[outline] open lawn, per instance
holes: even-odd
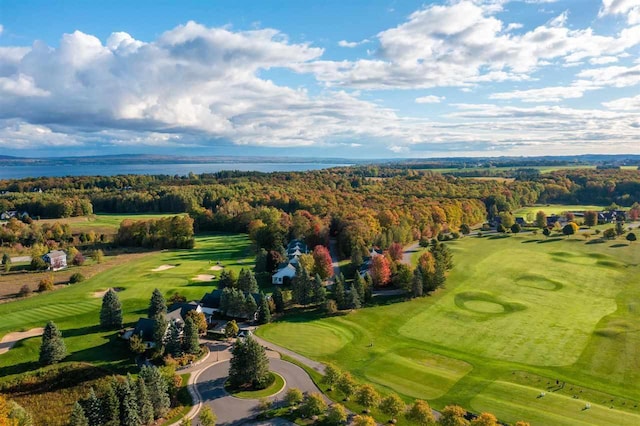
[[[93,231],[97,233],[114,234],[116,233],[122,221],[126,219],[135,220],[142,220],[155,219],[179,215],[180,216],[185,214],[157,213],[159,214],[93,214],[95,215],[53,219],[42,219],[35,222],[40,224],[47,223],[68,223],[71,227],[74,233]]]
[[[195,249],[156,252],[141,256],[130,262],[115,266],[81,283],[18,301],[0,304],[0,335],[13,331],[27,330],[36,327],[41,327],[49,320],[54,320],[61,329],[68,349],[71,353],[69,360],[93,362],[97,365],[116,369],[129,366],[132,361],[125,344],[117,339],[115,331],[104,332],[99,327],[99,314],[101,299],[94,297],[94,293],[112,287],[123,288],[118,294],[123,305],[124,321],[131,324],[146,313],[153,288],[159,288],[167,297],[176,291],[186,296],[188,300],[200,299],[205,293],[215,288],[218,282],[202,282],[191,279],[197,275],[209,272],[212,265],[219,261],[223,265],[238,272],[241,267],[252,267],[253,257],[249,249],[249,241],[246,235],[226,235],[197,236]],[[0,356],[0,377],[35,368],[41,338],[32,338],[17,343],[9,352]],[[161,265],[174,265],[174,268],[156,272],[151,271]]]
[[[551,215],[555,214],[558,215],[568,211],[572,212],[589,211],[603,211],[607,206],[583,205],[571,205],[552,204],[548,205],[539,205],[524,207],[519,209],[514,212],[515,216],[525,216],[530,213],[534,215],[539,211],[543,211],[546,215]]]
[[[260,328],[256,334],[312,358],[333,363],[351,372],[360,380],[374,384],[383,392],[394,391],[407,398],[425,398],[437,409],[454,402],[473,410],[494,412],[502,421],[529,420],[533,425],[566,424],[623,425],[640,424],[640,356],[640,290],[637,279],[640,268],[640,245],[621,244],[621,240],[593,244],[577,238],[545,238],[541,236],[519,235],[506,237],[465,238],[447,243],[454,253],[454,265],[445,288],[428,297],[397,304],[367,308],[341,316],[322,318],[312,314],[300,314]],[[587,401],[592,409],[581,411]],[[545,398],[537,398],[541,391],[547,392]],[[565,385],[554,387],[556,380]]]

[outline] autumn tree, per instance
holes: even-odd
[[[497,418],[492,414],[487,412],[484,412],[470,422],[471,426],[498,426]]]
[[[402,260],[403,256],[403,248],[401,244],[396,242],[390,245],[388,250],[389,256],[390,256],[392,261],[396,262],[400,262]]]
[[[344,372],[336,382],[336,388],[346,396],[344,397],[348,400],[352,396],[356,389],[357,385],[355,381],[349,372]]]
[[[428,426],[435,425],[435,419],[431,408],[427,402],[422,400],[416,400],[413,405],[412,404],[406,415],[412,421],[422,426]]]
[[[569,223],[563,227],[562,231],[564,235],[568,236],[573,235],[578,232],[579,228],[577,224],[574,223],[576,222],[571,222]]]
[[[342,374],[340,370],[332,364],[327,364],[325,368],[325,373],[322,379],[322,383],[329,385],[331,387],[338,382]]]
[[[335,426],[344,424],[347,420],[348,415],[346,410],[344,406],[338,403],[333,403],[329,408],[327,412],[326,421],[331,425],[335,425]]]
[[[203,406],[198,415],[198,418],[201,426],[214,426],[217,420],[217,416],[208,405]]]
[[[379,255],[374,257],[373,258],[369,269],[369,273],[372,279],[374,286],[378,287],[382,287],[388,285],[390,281],[391,275],[391,270],[389,260],[384,256]]]
[[[391,394],[386,397],[381,401],[380,406],[380,410],[391,417],[391,419],[396,419],[399,414],[403,413],[406,408],[406,404],[404,402],[399,396],[395,394]]]
[[[439,422],[440,426],[469,426],[469,422],[465,418],[466,410],[459,406],[455,405],[448,405],[442,410]]]
[[[294,406],[302,402],[304,397],[302,392],[300,389],[293,387],[294,388],[289,388],[286,393],[284,399],[289,406]]]
[[[319,275],[323,280],[328,278],[333,275],[333,268],[331,256],[328,249],[324,246],[318,244],[313,250],[314,268],[313,273]]]
[[[538,228],[546,228],[547,224],[547,216],[544,211],[538,211],[536,214],[536,218],[535,223]]]
[[[598,213],[594,211],[585,211],[584,214],[584,223],[585,225],[590,227],[595,226],[598,224]]]
[[[380,403],[381,398],[377,391],[370,384],[365,384],[358,388],[355,394],[355,401],[366,409],[369,410],[369,409],[377,407]]]
[[[316,415],[320,415],[324,413],[327,409],[327,405],[321,393],[316,392],[312,392],[305,397],[300,407],[300,412],[309,417]]]
[[[376,426],[377,424],[375,420],[371,416],[363,415],[355,415],[353,419],[353,425],[356,426]]]
[[[194,309],[187,312],[186,317],[192,320],[196,326],[199,334],[205,334],[208,328],[207,323],[206,317],[203,312],[198,312]]]

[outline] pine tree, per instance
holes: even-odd
[[[303,305],[307,305],[309,302],[309,298],[311,287],[311,280],[308,271],[299,265],[296,268],[296,274],[293,279],[292,286],[292,298],[295,303]]]
[[[89,426],[89,422],[85,414],[84,410],[80,404],[77,401],[74,405],[69,421],[69,426]]]
[[[364,279],[365,286],[364,287],[364,291],[365,295],[364,300],[365,302],[369,302],[372,300],[373,296],[373,283],[371,277],[368,273],[366,273]]]
[[[153,340],[155,344],[155,351],[162,353],[164,353],[165,336],[167,335],[168,326],[168,322],[165,320],[164,316],[160,316],[155,319],[153,331]]]
[[[102,305],[100,313],[100,323],[103,328],[110,329],[114,329],[121,328],[123,320],[122,313],[122,307],[117,294],[114,290],[110,288],[103,297],[102,301]]]
[[[357,271],[356,273],[353,281],[352,288],[352,292],[354,288],[356,290],[361,301],[365,301],[365,286],[366,284],[364,279]]]
[[[136,395],[132,386],[131,379],[129,376],[125,382],[118,383],[116,391],[120,403],[119,420],[119,426],[139,426],[140,420],[138,413],[139,408],[136,399]]]
[[[313,304],[323,304],[326,300],[326,291],[323,285],[323,283],[321,278],[317,273],[314,281],[313,281],[311,289]]]
[[[416,298],[418,297],[422,297],[423,293],[423,277],[421,271],[420,273],[420,268],[416,268],[413,275],[412,282],[412,297]]]
[[[230,362],[229,376],[229,380],[232,387],[237,388],[248,385],[256,389],[263,388],[268,379],[269,372],[268,368],[269,364],[265,349],[252,338],[248,337],[243,340],[237,340],[232,349],[232,358]]]
[[[244,292],[254,293],[258,293],[258,284],[256,279],[254,275],[251,270],[246,270],[243,268],[240,272],[237,283],[237,288]]]
[[[139,416],[141,424],[146,425],[152,423],[154,419],[154,415],[153,408],[147,387],[143,378],[138,378],[136,385],[136,395],[138,403],[139,409]]]
[[[276,287],[272,295],[273,300],[275,304],[275,309],[277,313],[281,313],[284,312],[285,307],[284,298],[281,290],[279,286],[276,286]]]
[[[219,288],[223,289],[228,288],[235,288],[237,283],[236,284],[236,279],[234,274],[233,271],[231,271],[223,270],[220,275],[219,284]]]
[[[256,312],[258,309],[258,307],[254,297],[253,297],[251,293],[247,293],[245,300],[244,307],[244,311],[250,320],[253,320],[253,316]]]
[[[187,316],[184,327],[183,332],[183,344],[184,352],[191,354],[198,354],[200,351],[198,329],[195,323],[191,317]]]
[[[102,405],[100,399],[97,397],[93,388],[91,388],[88,397],[83,401],[81,403],[90,426],[100,426],[104,423],[104,419],[102,411]]]
[[[148,311],[148,317],[152,319],[156,319],[160,317],[164,317],[167,312],[166,302],[164,297],[160,291],[156,287],[152,294]]]
[[[119,402],[112,383],[110,383],[107,387],[101,399],[101,405],[104,423],[106,425],[117,425],[119,418]]]
[[[359,298],[358,293],[355,289],[352,288],[347,298],[347,304],[349,309],[359,309],[361,306],[361,302]]]
[[[42,338],[42,343],[40,349],[40,355],[39,360],[41,364],[46,365],[54,364],[64,359],[67,355],[66,347],[61,333],[55,324],[51,320],[45,326]]]
[[[341,310],[346,308],[346,301],[344,283],[342,275],[335,281],[333,292],[334,294],[334,299],[335,299],[339,309]]]
[[[175,358],[182,356],[182,347],[180,337],[179,329],[174,321],[170,321],[168,330],[168,334],[166,346],[166,352]]]
[[[271,314],[268,301],[265,294],[261,292],[261,301],[260,306],[258,312],[258,324],[266,324],[271,322]]]
[[[164,416],[168,412],[170,405],[170,400],[168,392],[168,385],[158,368],[151,366],[143,366],[139,374],[139,377],[143,378],[149,392],[154,412],[154,418],[159,418]]]

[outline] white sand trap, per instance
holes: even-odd
[[[219,271],[224,269],[224,267],[223,266],[215,265],[210,268],[210,270],[215,271]]]
[[[98,291],[92,293],[92,297],[97,298],[101,298],[106,294],[109,289],[104,290]],[[116,292],[118,292],[122,291],[122,288],[118,287],[112,289]]]
[[[202,274],[192,278],[193,280],[198,281],[211,281],[216,278],[215,277],[214,275]]]
[[[3,354],[7,352],[19,341],[28,338],[38,336],[43,334],[44,329],[40,327],[41,328],[34,328],[30,330],[23,332],[14,332],[6,334],[0,341],[0,354]]]
[[[153,272],[159,272],[174,268],[175,268],[175,265],[164,264],[151,270]]]

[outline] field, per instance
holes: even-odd
[[[123,307],[125,323],[133,323],[141,316],[145,316],[151,294],[154,288],[158,288],[167,296],[178,290],[190,300],[198,299],[215,287],[215,282],[203,282],[192,279],[201,274],[212,274],[210,267],[218,261],[223,265],[238,272],[241,267],[250,267],[254,261],[249,249],[249,239],[244,235],[228,235],[200,236],[196,240],[196,247],[192,250],[180,250],[156,252],[140,256],[136,260],[113,267],[81,283],[68,286],[50,293],[33,296],[27,299],[0,305],[0,336],[11,331],[25,330],[42,326],[49,320],[54,320],[61,329],[68,349],[71,353],[69,361],[85,361],[116,370],[127,369],[131,364],[131,358],[125,345],[117,339],[115,332],[104,332],[99,327],[99,313],[101,298],[95,294],[110,287],[121,287],[119,294]],[[0,377],[33,369],[37,361],[40,338],[32,338],[20,342],[11,350],[0,357]],[[163,265],[172,265],[172,268],[156,272],[151,271]]]
[[[406,398],[424,398],[437,408],[455,402],[473,410],[494,412],[502,421],[529,420],[533,425],[640,424],[640,356],[640,310],[637,303],[640,293],[636,278],[640,270],[640,245],[630,245],[620,240],[597,244],[574,238],[549,238],[520,235],[508,237],[468,238],[448,243],[454,253],[455,266],[444,289],[426,298],[364,309],[341,316],[325,318],[304,314],[262,327],[257,333],[263,337],[315,359],[331,362],[353,373],[358,379],[372,383],[384,392],[394,391]],[[592,409],[583,410],[587,401]]]
[[[539,205],[520,208],[514,212],[514,215],[519,216],[525,216],[530,213],[534,215],[539,211],[544,211],[548,215],[554,214],[558,215],[568,211],[574,212],[579,211],[603,211],[608,206],[582,205],[566,205],[552,204],[550,205]]]
[[[174,216],[183,214],[96,214],[94,215],[55,219],[42,219],[35,222],[40,224],[47,223],[68,223],[71,227],[74,233],[86,232],[93,231],[97,233],[114,234],[116,233],[122,221],[126,219],[135,220],[142,220],[155,219]]]

